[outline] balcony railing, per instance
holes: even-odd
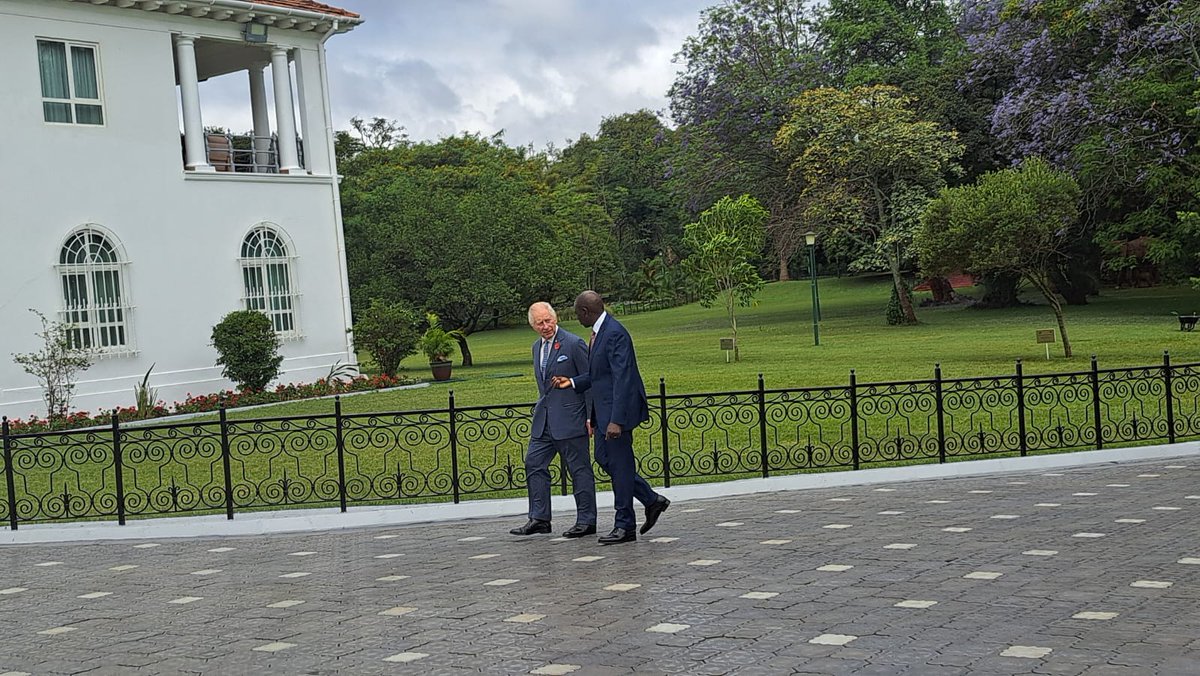
[[[206,133],[204,139],[207,162],[218,172],[247,173],[267,173],[278,174],[280,169],[277,136],[238,135],[218,133]],[[296,141],[300,167],[304,165],[304,150],[302,140],[298,135]]]

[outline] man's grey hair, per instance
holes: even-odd
[[[557,313],[552,305],[546,302],[539,301],[532,304],[529,308],[527,314],[527,320],[530,326],[534,326],[533,313],[535,309],[546,309],[554,320],[558,319]]]

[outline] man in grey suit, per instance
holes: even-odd
[[[528,319],[531,326],[540,336],[532,345],[534,370],[539,396],[534,408],[530,440],[525,458],[529,505],[528,522],[523,526],[509,530],[512,535],[527,535],[551,532],[550,490],[549,465],[556,453],[561,455],[571,476],[577,512],[576,524],[562,534],[569,539],[595,534],[597,517],[594,478],[588,447],[589,430],[583,393],[570,389],[557,389],[551,385],[555,377],[572,378],[588,372],[589,366],[587,345],[580,337],[558,328],[556,311],[549,303],[537,302],[529,308]]]

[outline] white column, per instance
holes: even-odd
[[[177,36],[176,41],[176,59],[181,95],[184,129],[185,163],[186,169],[201,172],[211,172],[216,170],[207,161],[204,140],[204,131],[201,113],[194,43],[195,38],[191,36]]]
[[[301,168],[298,164],[294,110],[287,50],[276,46],[271,52],[272,72],[277,129],[280,173],[302,173]]]
[[[270,143],[270,126],[263,69],[265,64],[258,64],[251,66],[248,70],[253,123],[255,158],[255,172],[269,171],[271,161],[269,153]]]

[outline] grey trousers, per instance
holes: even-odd
[[[551,521],[550,498],[551,491],[549,465],[556,454],[561,454],[571,477],[577,512],[576,523],[584,525],[596,525],[597,519],[594,476],[588,446],[588,436],[582,436],[569,439],[555,440],[548,436],[542,436],[530,440],[525,458],[529,505],[529,518],[546,521]]]

